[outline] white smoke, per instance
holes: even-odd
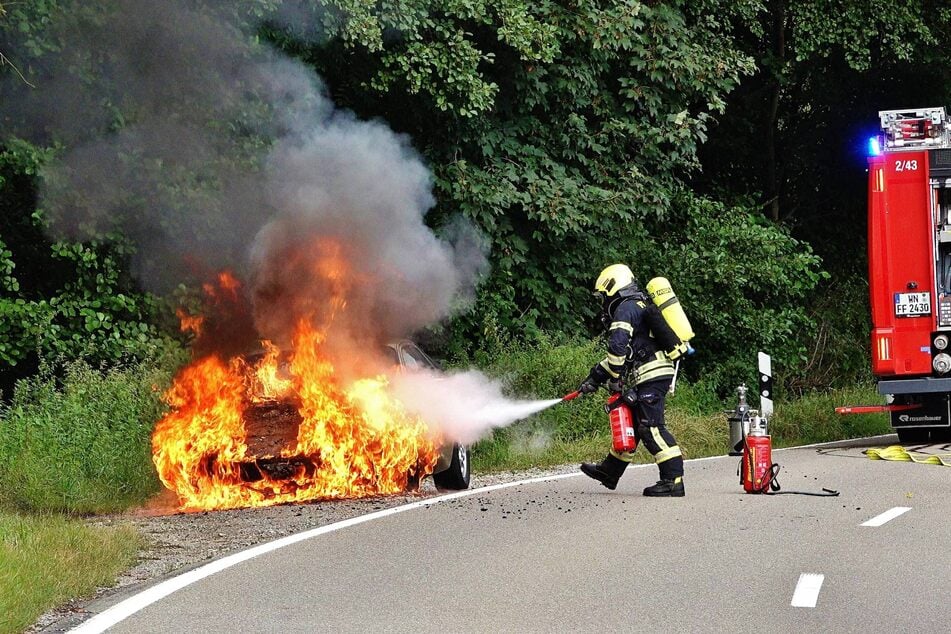
[[[558,404],[563,399],[533,400],[513,400],[503,394],[501,383],[488,377],[480,372],[471,370],[465,372],[442,374],[424,371],[398,374],[391,381],[394,394],[410,412],[419,416],[430,425],[435,427],[451,440],[465,444],[472,443],[487,435],[492,429],[504,427]]]

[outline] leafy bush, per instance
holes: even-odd
[[[163,332],[162,316],[170,313],[161,300],[141,291],[127,269],[134,250],[129,240],[117,234],[103,235],[87,242],[55,241],[46,235],[47,216],[36,205],[38,175],[56,153],[19,139],[6,139],[0,150],[0,370],[0,392],[6,397],[15,380],[32,374],[40,364],[62,358],[84,358],[94,364],[154,356],[172,343]]]
[[[160,394],[170,379],[170,372],[146,363],[99,372],[81,360],[66,365],[61,380],[48,370],[17,384],[11,404],[0,411],[0,502],[18,509],[82,513],[120,510],[142,502],[160,487],[151,459],[150,437],[153,425],[163,412]]]

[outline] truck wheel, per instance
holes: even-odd
[[[929,438],[929,429],[913,428],[897,428],[896,430],[900,443],[918,443],[927,442]]]
[[[470,469],[469,451],[467,447],[458,443],[453,446],[453,456],[449,468],[439,473],[433,474],[433,479],[437,488],[443,490],[463,490],[469,488],[471,472]]]
[[[945,428],[931,429],[931,440],[934,442],[951,442],[951,427],[947,427]]]

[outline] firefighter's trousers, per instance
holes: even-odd
[[[675,438],[666,427],[664,418],[665,400],[672,379],[668,377],[639,385],[636,387],[637,399],[633,407],[636,433],[640,443],[649,451],[658,466],[661,478],[667,480],[675,480],[682,477],[684,473],[683,457]],[[611,453],[620,459],[629,462],[633,459],[633,452],[617,452],[612,449]]]

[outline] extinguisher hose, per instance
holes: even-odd
[[[840,495],[837,490],[822,488],[822,492],[788,491],[782,491],[778,479],[778,474],[781,468],[778,463],[773,463],[770,468],[769,473],[769,477],[764,479],[763,483],[758,488],[754,486],[752,493],[759,493],[768,495],[787,494],[802,495],[822,497],[835,497]],[[744,460],[740,459],[740,470]]]

